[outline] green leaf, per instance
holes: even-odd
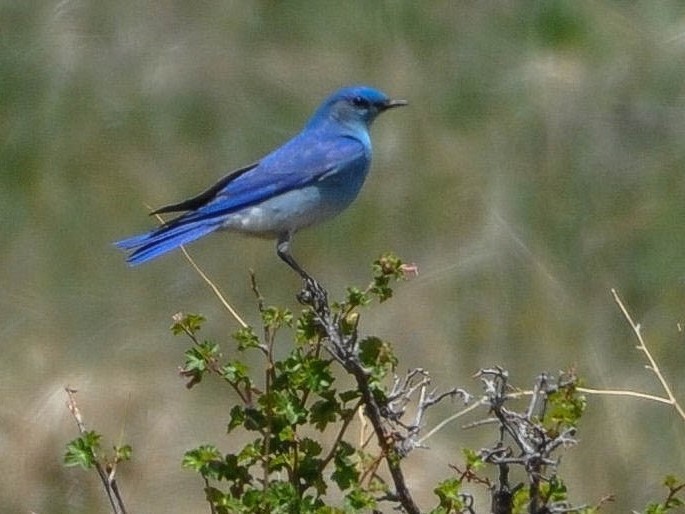
[[[249,369],[247,365],[240,361],[236,360],[229,362],[220,369],[221,376],[231,384],[238,384],[243,383],[249,386],[251,385],[251,380],[249,374]]]
[[[196,314],[191,314],[177,313],[172,317],[174,322],[171,327],[171,330],[174,335],[187,334],[193,336],[201,329],[202,325],[206,320],[202,315]]]
[[[372,374],[376,380],[380,380],[389,372],[394,370],[397,363],[397,359],[393,352],[390,344],[376,337],[371,336],[366,338],[359,343],[360,353],[360,358],[363,364],[372,370]]]
[[[373,284],[370,291],[377,296],[381,303],[392,297],[394,291],[389,287],[390,279],[398,280],[405,279],[405,275],[402,267],[403,263],[399,258],[392,254],[385,254],[374,262],[372,268],[374,273]]]
[[[316,320],[313,312],[309,309],[304,309],[296,322],[295,338],[298,345],[302,345],[310,343],[318,343],[321,338],[325,337],[325,332]]]
[[[645,514],[664,514],[667,512],[668,508],[661,504],[649,504],[645,510]]]
[[[266,408],[268,402],[271,398],[273,413],[286,419],[287,424],[294,425],[303,422],[306,418],[306,411],[300,404],[299,400],[284,391],[277,391],[273,390],[269,395],[263,395],[260,399],[260,404]]]
[[[585,396],[577,392],[575,384],[569,384],[548,395],[548,408],[545,416],[544,425],[548,430],[557,431],[563,427],[576,427],[587,406],[587,401]]]
[[[260,431],[266,427],[267,423],[267,419],[263,411],[257,408],[253,407],[245,407],[243,411],[244,415],[244,419],[243,424],[244,428],[251,431]]]
[[[318,495],[325,495],[327,488],[327,479],[325,479],[321,472],[322,461],[319,457],[322,452],[322,447],[318,442],[310,438],[304,438],[300,441],[298,450],[299,460],[299,464],[297,471],[299,478],[299,482],[305,487],[313,487],[316,491]]]
[[[331,391],[331,396],[313,403],[310,408],[310,413],[309,420],[318,430],[323,431],[329,423],[335,422],[340,411],[340,406],[333,396]]]
[[[461,486],[461,480],[454,478],[450,478],[439,483],[433,492],[439,497],[439,507],[443,509],[446,512],[460,512],[463,507],[463,503],[460,496]]]
[[[232,494],[226,493],[214,487],[205,487],[205,496],[208,502],[214,506],[213,512],[220,514],[239,514],[241,513],[248,514],[248,512],[241,501],[233,496]]]
[[[283,428],[278,434],[279,439],[282,441],[288,441],[293,442],[296,438],[296,432],[291,424]]]
[[[669,490],[673,490],[678,484],[678,479],[673,475],[668,474],[664,479],[663,485],[669,489]]]
[[[231,408],[230,415],[230,419],[228,424],[227,431],[229,433],[239,426],[243,425],[246,418],[245,413],[243,407],[239,405],[235,405],[235,406]]]
[[[371,301],[367,293],[356,287],[347,287],[347,296],[345,302],[345,307],[351,309],[359,306],[363,306],[368,305]]]
[[[303,452],[308,456],[316,456],[320,455],[322,451],[322,447],[320,443],[310,438],[302,438],[299,445],[301,451]]]
[[[284,326],[292,327],[293,315],[291,311],[287,309],[281,309],[277,307],[271,306],[266,308],[262,312],[262,320],[266,328],[273,330],[277,330]]]
[[[346,504],[351,508],[356,510],[371,509],[376,508],[376,501],[372,494],[359,488],[355,488],[345,496]]]
[[[264,491],[264,503],[261,512],[301,512],[300,505],[300,499],[298,493],[292,484],[288,482],[274,481],[269,484],[269,488]],[[287,510],[282,507],[287,506]]]
[[[552,475],[548,481],[543,483],[541,487],[541,492],[547,503],[554,502],[562,502],[568,500],[567,492],[567,488],[563,481],[557,475]]]
[[[476,471],[484,467],[485,465],[481,456],[480,453],[468,448],[463,448],[462,452],[465,458],[466,462],[467,469],[474,471]]]
[[[348,443],[344,441],[340,441],[334,455],[334,460],[335,470],[332,474],[331,478],[335,481],[342,492],[354,485],[358,483],[360,474],[357,468],[357,461],[351,457],[356,453],[354,448]]]
[[[211,474],[212,470],[211,468],[214,463],[221,460],[222,456],[218,449],[213,445],[203,445],[195,449],[187,451],[184,456],[182,463],[182,467],[196,471],[205,476]]]
[[[248,466],[243,465],[239,463],[238,456],[231,454],[227,454],[221,466],[221,474],[219,478],[225,480],[232,481],[241,488],[246,485],[249,485],[253,480]]]
[[[663,503],[651,503],[646,507],[645,514],[662,514],[682,506],[685,505],[685,501],[677,495],[685,490],[685,483],[680,481],[678,478],[672,475],[667,475],[664,480],[663,484],[668,490],[668,494]]]
[[[233,334],[233,338],[238,342],[238,350],[243,351],[247,349],[259,347],[260,343],[259,337],[255,333],[253,327],[249,326],[238,330]]]
[[[275,367],[278,372],[273,385],[274,389],[291,391],[295,395],[297,390],[305,393],[314,392],[322,394],[330,388],[335,379],[331,370],[332,360],[320,357],[314,353],[305,352],[303,348],[296,348],[286,359],[276,362]]]
[[[354,390],[350,390],[339,393],[339,397],[342,403],[344,404],[354,400],[357,400],[360,396],[361,395],[359,391],[355,389]]]
[[[116,462],[128,461],[131,457],[132,453],[132,447],[129,445],[124,445],[119,447],[117,446],[114,447],[115,459]]]
[[[64,459],[65,465],[69,467],[79,466],[85,469],[90,469],[96,464],[96,456],[99,452],[100,446],[101,435],[93,431],[87,431],[80,437],[68,443]]]
[[[262,439],[257,439],[251,443],[247,444],[242,448],[238,454],[238,461],[244,464],[249,464],[257,462],[261,459],[262,455]]]
[[[685,502],[679,498],[675,497],[671,498],[667,501],[667,504],[669,508],[673,508],[685,505]]]
[[[342,509],[326,505],[327,506],[320,507],[314,511],[315,513],[316,514],[346,514],[346,511]]]
[[[189,389],[200,382],[205,374],[214,368],[215,364],[221,356],[218,345],[209,341],[205,341],[195,345],[191,348],[185,351],[186,360],[180,372],[182,376],[190,379],[186,385]]]

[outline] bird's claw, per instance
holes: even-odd
[[[325,289],[312,277],[304,278],[303,288],[297,296],[298,300],[301,304],[311,306],[316,312],[320,311],[328,306],[327,293]]]

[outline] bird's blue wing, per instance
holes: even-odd
[[[150,260],[179,246],[193,241],[218,229],[226,216],[237,211],[295,189],[301,188],[335,174],[351,169],[367,168],[371,150],[356,138],[341,136],[326,138],[317,133],[303,132],[258,162],[226,176],[204,192],[186,201],[158,209],[155,213],[190,210],[150,232],[119,241],[115,245],[121,249],[136,250],[127,258],[128,262],[135,265]]]
[[[215,197],[221,191],[225,188],[228,183],[233,181],[243,174],[253,169],[259,165],[259,161],[234,171],[222,178],[209,188],[196,196],[178,203],[161,207],[151,212],[150,215],[154,215],[163,213],[185,211],[194,210],[204,205]]]
[[[307,186],[333,174],[354,167],[368,166],[369,154],[364,145],[357,139],[339,136],[331,139],[322,139],[301,134],[260,161],[257,166],[240,174],[220,188],[215,187],[214,196],[205,200],[204,204],[168,223],[196,221],[220,217],[292,190]]]

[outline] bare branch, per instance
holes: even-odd
[[[621,299],[616,289],[611,289],[614,300],[619,307],[634,333],[638,341],[637,349],[643,352],[649,363],[647,369],[651,370],[656,376],[668,398],[665,403],[672,405],[681,418],[685,421],[685,411],[680,405],[672,392],[668,383],[661,372],[659,367],[656,361],[651,354],[642,336],[640,324],[636,323],[631,316]]]
[[[212,290],[222,304],[236,321],[240,324],[242,328],[247,328],[247,324],[227,300],[216,284],[209,278],[194,260],[187,251],[184,246],[180,246],[181,251],[186,259],[203,280]],[[165,221],[159,214],[155,214],[155,216],[159,222],[163,224]],[[151,211],[153,209],[148,206]]]

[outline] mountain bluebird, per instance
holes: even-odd
[[[260,160],[229,174],[205,191],[190,199],[158,209],[151,214],[186,211],[148,233],[118,241],[115,245],[123,250],[133,250],[126,260],[132,265],[140,264],[218,230],[227,230],[261,237],[277,239],[277,255],[306,280],[316,283],[293,258],[290,249],[291,238],[299,230],[337,215],[355,199],[367,175],[372,155],[369,126],[380,113],[391,108],[406,105],[407,101],[390,99],[383,93],[366,85],[341,88],[325,100],[298,135]]]

